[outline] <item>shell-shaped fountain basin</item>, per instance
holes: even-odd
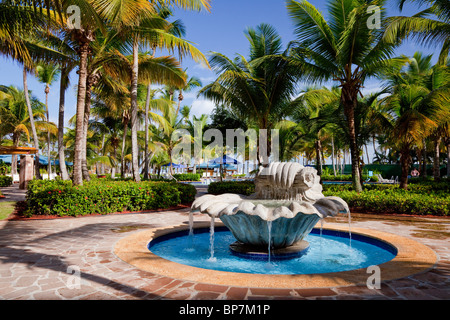
[[[244,212],[238,212],[237,214],[230,216],[225,215],[220,217],[221,221],[227,226],[234,236],[239,242],[258,247],[267,247],[270,238],[270,245],[274,248],[284,248],[292,245],[301,240],[310,233],[313,228],[320,219],[320,217],[316,215],[298,214],[292,219],[281,217],[271,222],[266,221],[257,216],[246,215]]]
[[[319,220],[327,216],[333,216],[339,213],[348,213],[348,206],[342,199],[335,197],[324,197],[313,202],[284,200],[278,200],[256,199],[235,194],[225,194],[217,196],[205,195],[195,200],[192,206],[192,210],[201,212],[220,219],[228,228],[239,242],[250,245],[260,247],[269,245],[274,248],[283,248],[293,245],[308,235]]]

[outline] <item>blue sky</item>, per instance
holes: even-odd
[[[284,45],[294,39],[292,23],[288,16],[284,0],[212,0],[212,12],[192,12],[179,10],[175,11],[175,18],[182,20],[186,27],[186,39],[194,42],[205,55],[212,51],[216,51],[233,58],[237,52],[247,57],[248,53],[248,42],[244,35],[244,30],[249,27],[254,27],[263,22],[273,25],[282,37]],[[22,66],[11,60],[0,56],[0,85],[14,85],[22,89]],[[203,99],[197,99],[196,92],[184,93],[183,105],[192,105],[192,113],[198,115],[204,113],[209,114],[214,106],[211,102]],[[214,80],[215,76],[213,71],[195,63],[189,59],[184,59],[182,68],[188,68],[189,75],[199,77],[205,85]],[[66,121],[75,114],[76,93],[77,76],[74,71],[71,75],[71,86],[66,94]],[[50,119],[55,122],[57,121],[59,95],[59,83],[55,83],[51,88],[49,97],[50,113]],[[438,49],[429,49],[421,47],[413,42],[407,42],[398,50],[399,54],[411,55],[418,50],[428,53],[436,52],[437,57]],[[31,74],[28,78],[29,87],[33,95],[45,102],[44,85],[40,83]],[[321,12],[326,12],[326,0],[310,0]],[[364,91],[368,92],[376,90],[380,85],[379,81],[368,81]],[[390,0],[387,5],[388,15],[398,15],[394,5],[395,1]],[[418,11],[414,8],[407,7],[403,12],[404,15],[410,15]]]

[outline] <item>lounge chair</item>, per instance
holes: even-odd
[[[385,179],[380,175],[382,174],[376,174],[379,183],[395,183],[397,182],[393,179]]]
[[[178,180],[169,173],[165,173],[162,175],[164,179],[173,180],[177,181]]]

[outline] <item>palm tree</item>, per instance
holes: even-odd
[[[59,106],[58,119],[58,156],[61,175],[62,180],[70,180],[67,170],[64,148],[64,138],[65,100],[65,92],[70,84],[69,75],[70,71],[73,69],[74,65],[70,63],[66,63],[65,65],[61,67],[60,92]]]
[[[87,74],[87,63],[91,42],[95,40],[95,33],[99,30],[104,33],[111,26],[117,29],[138,27],[142,27],[142,19],[149,17],[156,12],[156,6],[160,4],[198,10],[202,8],[210,9],[209,0],[162,0],[157,2],[142,0],[129,1],[123,0],[108,1],[104,0],[79,0],[75,2],[56,0],[50,0],[43,2],[32,2],[31,8],[35,10],[28,10],[39,17],[47,26],[47,31],[56,25],[56,29],[61,34],[61,27],[63,32],[70,33],[75,42],[79,59],[77,102],[77,116],[74,164],[74,185],[82,185],[82,175],[83,129]],[[73,3],[79,6],[82,13],[80,28],[70,28],[66,23],[66,8]],[[172,38],[165,37],[164,41],[158,38],[158,45],[171,48],[178,48],[182,55],[190,51],[191,45],[187,43],[182,44]],[[134,61],[133,72],[134,76],[132,92],[133,100],[137,83],[138,70],[136,61]],[[136,59],[139,39],[133,32],[133,54]],[[6,36],[0,40],[7,44],[11,44],[15,38]],[[14,1],[7,9],[16,9],[21,5]],[[136,123],[135,111],[133,113],[133,123]],[[13,51],[7,48],[6,52]],[[134,101],[132,106],[137,107]]]
[[[46,118],[48,123],[50,123],[49,115],[48,96],[50,92],[50,85],[57,81],[60,74],[60,69],[58,65],[52,64],[47,64],[41,63],[36,66],[36,74],[38,81],[45,84],[45,90],[44,90],[46,98],[45,102],[46,110]],[[50,130],[47,134],[48,150],[48,179],[50,179],[51,171],[51,165]]]
[[[164,28],[159,27],[155,28],[155,20],[160,23],[165,21],[158,16],[152,16],[154,17],[140,19],[138,23],[133,23],[130,28],[125,29],[125,35],[133,34],[132,51],[132,55],[133,59],[131,71],[131,126],[132,148],[132,154],[133,176],[135,181],[140,181],[138,162],[137,129],[137,93],[139,69],[139,44],[141,41],[152,46],[156,45],[171,50],[177,49],[181,57],[188,54],[198,62],[201,61],[206,62],[206,58],[193,46],[189,43],[164,30]],[[167,24],[166,30],[170,31],[170,24]]]
[[[12,141],[14,146],[19,146],[22,137],[25,135],[28,142],[30,142],[30,136],[29,132],[31,127],[31,123],[27,108],[24,91],[20,90],[13,86],[0,86],[0,116],[1,120],[0,125],[0,136],[8,134],[12,134]],[[31,99],[32,114],[36,125],[40,128],[49,130],[49,124],[41,120],[45,119],[45,107],[37,98],[33,97]],[[13,155],[12,164],[12,173],[17,174],[17,159],[15,155]]]
[[[430,74],[425,77],[417,77],[416,67],[419,55],[416,54],[405,71],[393,71],[388,77],[388,85],[391,89],[391,95],[386,98],[384,102],[391,108],[394,117],[391,130],[389,131],[391,135],[391,140],[400,153],[400,160],[402,168],[402,173],[400,181],[400,188],[407,189],[408,176],[411,163],[411,157],[410,152],[413,145],[421,143],[422,139],[436,131],[443,119],[447,119],[450,115],[449,100],[450,87],[448,85],[448,79],[445,75],[438,72],[433,76],[434,87],[428,87],[425,83],[429,80]]]
[[[330,0],[328,8],[328,22],[324,17],[312,4],[305,0],[288,0],[287,7],[289,14],[294,23],[297,40],[292,46],[296,56],[302,63],[307,80],[318,82],[331,80],[339,82],[341,89],[340,102],[344,109],[350,138],[350,146],[352,162],[352,181],[356,191],[362,191],[359,170],[359,148],[356,141],[355,112],[359,95],[366,79],[382,74],[385,69],[405,62],[403,59],[389,59],[397,43],[388,43],[382,39],[383,31],[366,26],[372,12],[367,10],[370,5],[381,7],[381,22],[384,18],[384,11],[383,7],[385,0],[375,0],[370,2],[363,0],[348,1],[344,0]]]
[[[324,160],[322,156],[323,150],[324,135],[326,127],[333,126],[333,119],[336,118],[336,113],[338,112],[339,102],[339,93],[335,89],[331,90],[324,88],[307,88],[293,103],[296,107],[292,117],[295,122],[300,125],[302,134],[296,138],[300,138],[312,141],[314,142],[314,146],[316,158],[316,168],[320,176],[322,173],[322,164]]]
[[[288,50],[282,52],[281,38],[272,26],[265,24],[261,24],[254,29],[250,28],[245,32],[250,44],[250,56],[248,61],[243,55],[238,55],[235,59],[231,59],[220,53],[211,53],[210,64],[215,68],[218,75],[217,79],[200,90],[199,94],[211,99],[217,104],[222,104],[231,109],[239,118],[253,124],[260,129],[274,129],[276,123],[290,113],[292,109],[290,105],[291,99],[296,90],[296,82],[302,74],[298,63],[289,56]],[[270,151],[270,143],[265,154],[261,148],[266,146],[259,146],[258,153],[258,163],[267,164]]]
[[[177,115],[173,106],[171,108],[162,113],[165,120],[166,125],[158,127],[154,126],[151,127],[152,133],[152,140],[167,156],[170,164],[173,162],[172,156],[172,152],[179,143],[182,142],[182,138],[176,139],[178,140],[173,139],[173,134],[179,127],[179,121],[177,121]],[[173,175],[173,167],[169,166],[170,172]]]
[[[390,17],[388,26],[385,32],[385,37],[387,41],[395,42],[399,39],[412,38],[423,44],[427,45],[440,46],[441,48],[438,64],[443,65],[449,54],[450,46],[450,6],[448,0],[399,0],[398,4],[401,11],[405,3],[410,2],[422,5],[427,5],[427,8],[416,14],[411,17],[401,16]]]
[[[0,4],[0,52],[5,55],[11,57],[19,62],[23,65],[23,82],[25,98],[27,105],[34,145],[37,150],[39,150],[38,138],[34,120],[32,116],[33,112],[29,95],[28,88],[27,73],[32,71],[36,62],[50,59],[50,56],[55,61],[59,61],[62,56],[57,51],[49,49],[41,43],[36,41],[30,36],[44,29],[48,31],[48,27],[54,27],[59,24],[47,16],[48,11],[30,10],[30,8],[14,1],[3,1]],[[39,163],[39,154],[35,155],[35,166],[36,178],[40,180]]]
[[[193,169],[193,173],[196,173],[196,168],[198,161],[202,158],[204,146],[203,135],[205,129],[207,124],[208,118],[208,114],[202,114],[199,118],[194,115],[192,121],[188,120],[187,125],[187,129],[191,135],[191,140],[194,146],[193,150],[194,164]],[[177,125],[181,127],[184,125],[180,122],[184,119],[180,119]]]
[[[184,99],[183,92],[189,92],[195,88],[198,87],[202,87],[202,83],[200,79],[198,77],[192,76],[187,81],[185,85],[179,88],[178,102],[177,111],[177,115],[181,107],[181,104]]]

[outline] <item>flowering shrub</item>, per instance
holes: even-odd
[[[12,177],[8,176],[6,176],[0,175],[0,187],[7,187],[11,185],[13,181]]]
[[[104,181],[100,179],[87,182],[82,186],[73,186],[71,181],[53,180],[33,180],[28,184],[27,197],[27,207],[26,216],[37,215],[77,216],[89,214],[105,214],[117,212],[159,209],[172,207],[184,203],[190,203],[195,199],[196,190],[194,186],[162,182],[144,182],[138,183],[130,181]]]

